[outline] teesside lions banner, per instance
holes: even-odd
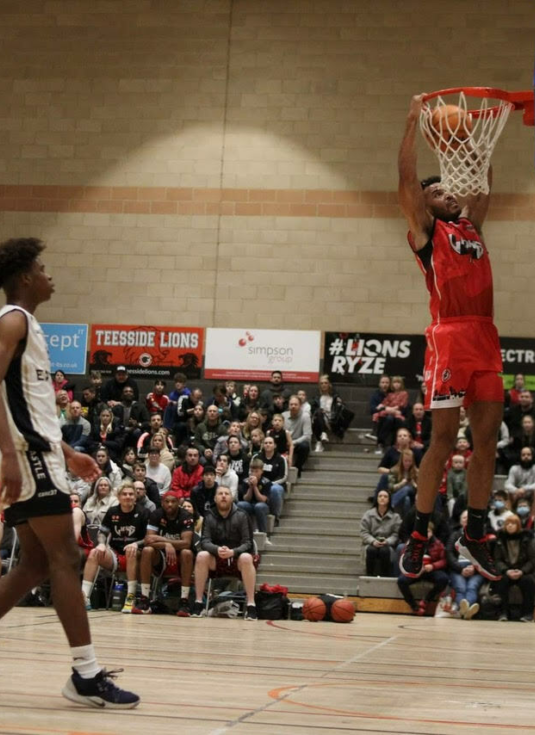
[[[319,368],[321,333],[317,331],[268,330],[260,329],[230,329],[208,328],[206,336],[206,345],[204,377],[208,379],[225,380],[223,379],[266,381],[270,379],[272,370],[281,370],[284,380],[288,382],[316,382],[319,377]]]
[[[176,327],[98,324],[91,326],[90,351],[90,369],[100,370],[104,375],[111,374],[115,366],[124,365],[134,377],[171,377],[177,371],[183,372],[190,379],[200,379],[202,362],[204,329],[193,327]]]
[[[408,335],[357,333],[327,332],[325,336],[324,355],[324,372],[329,375],[332,382],[357,384],[375,387],[381,374],[404,376],[406,388],[417,388],[422,381],[425,350],[425,338],[420,335]]]

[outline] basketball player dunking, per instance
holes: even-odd
[[[424,95],[418,95],[412,99],[399,155],[399,200],[409,226],[409,241],[425,278],[430,295],[431,324],[426,331],[427,346],[425,366],[426,407],[431,409],[433,419],[431,443],[421,463],[416,501],[416,521],[414,530],[405,548],[400,564],[403,575],[416,578],[422,574],[428,522],[433,510],[445,463],[456,441],[461,405],[467,407],[473,439],[473,451],[468,470],[469,501],[467,528],[455,546],[486,579],[495,580],[500,578],[490,554],[484,533],[487,505],[493,482],[497,436],[503,413],[503,383],[498,374],[502,368],[498,334],[493,322],[493,290],[490,260],[481,232],[489,202],[489,195],[469,196],[461,203],[441,186],[439,177],[420,182],[417,176],[416,137]]]
[[[61,693],[70,700],[99,708],[133,708],[140,702],[138,695],[120,689],[112,682],[112,674],[97,664],[79,582],[79,552],[74,535],[69,490],[65,475],[65,460],[73,473],[89,481],[98,478],[99,469],[91,457],[77,452],[64,443],[56,416],[54,392],[50,375],[50,364],[43,332],[33,314],[40,304],[50,299],[55,288],[40,259],[44,246],[38,239],[12,239],[0,245],[0,286],[5,291],[7,304],[0,311],[0,510],[5,509],[5,522],[16,528],[20,544],[20,561],[11,572],[0,580],[0,619],[29,591],[49,577],[55,608],[70,644],[73,660],[72,675]]]

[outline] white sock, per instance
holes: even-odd
[[[137,586],[137,581],[133,580],[135,581],[128,581],[127,586],[127,594],[131,594],[135,595],[136,594]]]
[[[141,583],[141,592],[142,596],[149,597],[150,595],[150,584]]]
[[[84,580],[83,579],[82,586],[82,591],[86,598],[89,599],[92,591],[93,583],[92,581]]]
[[[101,668],[97,662],[94,647],[92,644],[76,647],[71,647],[71,651],[73,659],[73,667],[82,678],[87,679],[93,678],[100,672]]]
[[[181,599],[187,599],[189,598],[190,588],[189,586],[181,586]]]

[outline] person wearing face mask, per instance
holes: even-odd
[[[532,532],[534,524],[534,518],[532,512],[532,505],[528,499],[522,497],[517,500],[513,511],[518,515],[521,521],[522,529]]]
[[[507,518],[512,515],[512,513],[509,507],[509,500],[507,492],[504,490],[499,490],[494,493],[493,499],[491,502],[491,509],[488,514],[487,518],[489,527],[489,532],[497,533],[502,529]]]
[[[493,584],[493,590],[501,597],[500,621],[507,621],[510,615],[509,594],[511,587],[515,585],[520,589],[522,596],[521,614],[520,622],[532,622],[535,599],[535,581],[533,575],[535,571],[535,553],[532,534],[528,531],[522,530],[521,520],[518,515],[513,514],[506,519],[503,530],[498,533],[494,551],[494,556],[497,570],[502,574],[501,579]]]
[[[523,447],[520,454],[520,463],[512,466],[509,471],[508,477],[505,483],[505,490],[509,493],[510,497],[513,502],[522,497],[526,497],[531,503],[535,488],[535,471],[533,453],[532,447]]]

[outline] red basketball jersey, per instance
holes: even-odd
[[[473,316],[493,318],[493,289],[491,265],[487,249],[481,237],[473,225],[467,218],[461,217],[457,222],[447,222],[436,219],[430,240],[421,250],[415,251],[411,232],[408,236],[409,243],[415,254],[419,265],[425,276],[427,288],[430,294],[430,310],[433,321],[438,322],[443,318],[469,317]]]

